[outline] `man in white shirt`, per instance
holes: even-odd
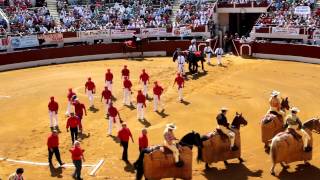
[[[211,55],[214,54],[214,53],[210,45],[210,39],[207,39],[206,42],[207,43],[205,48],[204,49],[204,53],[206,54],[207,64],[211,64]]]
[[[185,58],[182,54],[179,48],[178,50],[177,65],[178,70],[177,68],[177,70],[179,74],[185,75],[185,74],[184,70]]]
[[[217,64],[221,66],[222,65],[221,60],[223,53],[224,53],[222,48],[220,47],[219,47],[215,50],[214,54],[215,53],[217,57]]]

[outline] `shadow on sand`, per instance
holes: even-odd
[[[168,114],[166,114],[164,108],[161,112],[157,111],[156,112],[157,114],[163,118],[165,118],[170,115]]]
[[[143,120],[139,119],[138,121],[143,125],[145,125],[143,126],[147,128],[151,126],[151,123],[144,118]]]
[[[320,178],[320,169],[312,165],[299,164],[295,169],[295,172],[289,172],[285,169],[283,169],[277,177],[281,180],[303,180],[301,179],[310,180],[319,180]]]
[[[63,178],[62,173],[62,169],[64,168],[60,167],[56,168],[52,165],[49,165],[51,176],[52,177]]]

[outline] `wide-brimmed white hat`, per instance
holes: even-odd
[[[226,107],[221,107],[221,109],[219,110],[223,111],[227,111],[229,109]]]
[[[195,43],[196,41],[196,39],[192,39],[191,42],[191,43]]]
[[[275,90],[274,89],[271,93],[271,95],[272,97],[277,96],[281,93]]]
[[[170,124],[166,124],[166,128],[168,129],[175,130],[176,128],[175,124],[173,123],[168,123]]]
[[[296,107],[291,107],[290,110],[292,112],[300,112],[300,110]]]

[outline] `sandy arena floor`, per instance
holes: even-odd
[[[66,64],[25,69],[0,73],[0,125],[0,157],[41,162],[47,162],[47,153],[46,140],[49,133],[49,122],[47,110],[47,105],[50,96],[54,95],[60,106],[59,123],[62,130],[60,137],[60,149],[63,161],[72,162],[68,150],[71,146],[70,134],[65,131],[66,118],[64,117],[67,101],[67,89],[71,87],[76,89],[81,101],[88,105],[88,101],[84,93],[84,83],[90,75],[97,86],[98,92],[96,96],[95,103],[99,111],[95,113],[91,112],[84,119],[84,131],[87,136],[82,141],[82,146],[85,150],[86,163],[95,163],[103,157],[106,161],[95,177],[89,177],[89,168],[83,168],[84,179],[134,179],[134,170],[121,161],[121,147],[111,138],[107,136],[107,121],[104,117],[104,107],[100,100],[100,94],[104,86],[104,74],[107,68],[111,68],[114,74],[114,94],[117,98],[116,105],[120,110],[122,118],[127,121],[133,133],[136,143],[129,145],[129,161],[134,162],[138,155],[137,139],[143,124],[136,120],[136,109],[132,110],[122,105],[122,83],[120,79],[120,72],[124,64],[127,64],[131,72],[131,79],[134,85],[134,100],[139,87],[138,78],[142,68],[146,68],[147,72],[151,75],[151,82],[158,80],[165,89],[163,98],[165,106],[165,118],[152,111],[152,101],[147,103],[146,119],[151,125],[149,129],[149,140],[152,145],[162,143],[162,133],[166,123],[173,122],[177,124],[176,136],[181,137],[192,130],[199,132],[203,134],[215,128],[217,124],[215,118],[221,105],[229,107],[228,119],[231,121],[236,111],[243,113],[250,124],[241,129],[242,147],[242,156],[246,162],[240,165],[236,159],[231,161],[227,168],[222,162],[211,165],[212,169],[205,172],[203,163],[193,162],[193,179],[231,180],[262,179],[295,179],[316,180],[320,179],[320,138],[319,134],[314,134],[314,147],[312,167],[297,166],[303,162],[293,163],[287,171],[282,171],[279,165],[276,169],[278,177],[270,177],[269,170],[271,164],[270,157],[264,153],[262,144],[260,140],[260,120],[267,110],[269,95],[272,89],[280,90],[282,98],[288,96],[291,104],[299,107],[301,111],[299,115],[303,121],[319,115],[320,93],[319,89],[320,69],[319,65],[290,62],[259,60],[246,60],[232,56],[227,56],[223,59],[226,67],[206,66],[207,74],[195,79],[189,78],[184,93],[187,104],[178,103],[176,88],[172,88],[176,67],[172,62],[171,58],[148,58],[144,61],[122,60],[112,60]],[[12,164],[4,161],[0,161],[0,179],[7,179],[8,175],[21,166],[25,168],[25,178],[29,180],[66,179],[71,179],[72,169],[63,169],[62,173],[51,174],[48,167]],[[194,160],[197,152],[194,148]]]

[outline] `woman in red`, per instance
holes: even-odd
[[[69,151],[71,152],[72,156],[73,163],[75,167],[75,170],[73,174],[73,178],[75,178],[77,180],[82,180],[81,175],[82,161],[85,161],[83,153],[85,151],[80,147],[80,143],[79,141],[75,141],[74,145]]]

